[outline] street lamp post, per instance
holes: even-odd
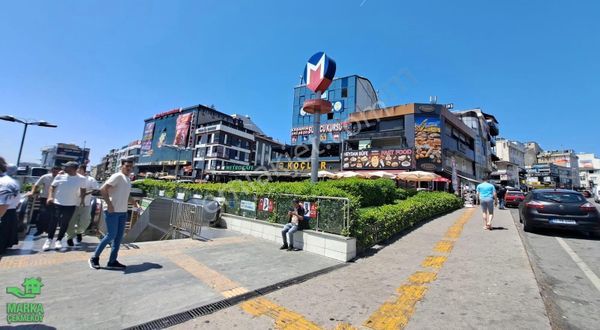
[[[23,124],[24,128],[23,132],[17,160],[17,166],[19,166],[23,147],[26,134],[28,125],[31,125],[44,127],[55,128],[58,126],[42,120],[40,121],[29,121],[20,119],[13,116],[7,115],[0,116],[0,120],[3,120],[11,122],[17,122]]]
[[[177,159],[175,171],[175,180],[177,180],[179,171],[180,159],[181,152],[184,150],[191,150],[191,148],[188,148],[176,145],[164,144],[163,145],[163,146],[175,149],[177,150]]]

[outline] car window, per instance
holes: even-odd
[[[573,203],[584,202],[585,198],[580,194],[576,193],[562,192],[547,192],[543,193],[536,193],[536,199],[542,201],[562,203]]]

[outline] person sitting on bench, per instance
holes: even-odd
[[[294,249],[293,244],[293,234],[298,230],[299,224],[304,218],[305,211],[301,202],[297,199],[293,200],[294,207],[288,211],[289,222],[284,226],[282,232],[283,244],[279,249],[286,249],[289,251],[296,251],[299,249]],[[286,235],[289,236],[289,245]]]

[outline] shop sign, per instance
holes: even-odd
[[[311,162],[293,162],[289,161],[291,162],[281,162],[275,163],[277,170],[282,171],[310,171],[311,169]],[[327,170],[327,162],[322,161],[320,162],[319,163],[319,170]]]
[[[240,209],[246,210],[249,211],[255,211],[256,209],[256,203],[251,201],[241,200],[240,205]]]
[[[342,132],[348,123],[330,123],[326,124],[320,124],[320,133],[325,133]],[[291,136],[308,135],[313,134],[313,129],[312,124],[311,126],[293,127],[291,131]]]
[[[223,170],[228,171],[253,171],[255,167],[252,165],[225,165],[227,166],[223,166]]]
[[[412,149],[390,149],[388,150],[373,150],[347,151],[342,154],[342,167],[344,170],[365,169],[410,169],[414,166],[413,151]]]
[[[169,111],[156,114],[153,117],[153,119],[157,119],[171,115],[178,113],[182,111],[182,108],[178,108]]]

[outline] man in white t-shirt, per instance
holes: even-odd
[[[44,175],[39,178],[36,183],[32,186],[31,193],[34,197],[37,195],[39,200],[40,208],[37,214],[36,225],[36,232],[34,233],[34,237],[39,237],[45,232],[47,232],[47,228],[50,221],[50,217],[54,217],[54,204],[47,205],[47,200],[50,188],[53,181],[61,169],[61,166],[54,166],[51,170],[51,172]]]
[[[120,172],[113,174],[101,187],[100,191],[105,203],[105,220],[107,229],[107,233],[98,245],[93,255],[88,262],[91,268],[96,269],[100,269],[99,258],[106,245],[111,242],[111,246],[112,250],[107,265],[107,269],[123,270],[127,267],[117,261],[118,253],[123,236],[127,217],[128,203],[130,199],[131,183],[129,177],[133,168],[133,162],[130,160],[122,160],[121,165]],[[132,203],[135,203],[137,208],[140,208],[139,204],[131,199]]]
[[[51,220],[48,227],[48,237],[42,248],[45,251],[49,250],[55,234],[57,223],[60,227],[58,237],[54,244],[54,249],[63,249],[62,241],[68,228],[71,219],[75,210],[76,206],[84,205],[84,198],[86,193],[87,181],[76,173],[79,163],[71,161],[64,164],[64,168],[65,174],[60,174],[56,176],[52,183],[47,202],[47,204],[54,204],[55,210],[55,215]]]
[[[92,200],[91,195],[93,191],[98,189],[98,185],[97,181],[86,173],[86,165],[80,165],[77,171],[79,176],[85,179],[86,183],[86,193],[84,199],[84,206],[77,206],[69,224],[69,228],[67,230],[67,245],[70,247],[79,247],[82,240],[82,236],[89,225],[91,220],[91,204]]]
[[[4,159],[5,158],[0,157],[0,255],[3,253],[5,249],[18,243],[17,226],[18,219],[16,213],[16,208],[19,202],[19,192],[20,190],[18,182],[10,177],[11,171],[16,173],[16,166],[9,166]]]

